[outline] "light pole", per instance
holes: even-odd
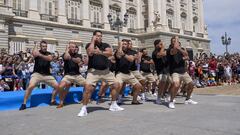
[[[226,46],[226,52],[224,53],[228,54],[228,45],[232,44],[231,43],[231,38],[229,37],[227,37],[227,33],[225,31],[225,35],[221,37],[222,41],[222,44]]]
[[[123,22],[120,18],[119,12],[117,12],[117,16],[115,21],[113,21],[112,17],[113,16],[109,13],[107,17],[108,17],[109,25],[110,23],[111,28],[117,28],[117,30],[118,34],[117,32],[118,44],[120,41],[120,27],[126,27],[127,25],[128,18],[128,14],[126,13],[124,14],[124,18]]]

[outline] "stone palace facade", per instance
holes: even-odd
[[[12,54],[30,49],[34,47],[34,41],[46,40],[49,45],[48,50],[52,52],[58,51],[62,53],[69,41],[75,41],[80,47],[80,51],[85,54],[85,44],[91,41],[92,32],[97,29],[102,30],[104,35],[103,40],[116,48],[117,43],[117,38],[118,32],[110,26],[108,19],[109,12],[114,20],[118,14],[122,20],[126,11],[128,15],[128,23],[126,27],[120,28],[120,38],[132,39],[135,48],[140,48],[144,47],[151,51],[153,50],[153,44],[154,40],[159,38],[165,42],[167,47],[170,43],[170,38],[174,35],[179,35],[182,46],[193,50],[194,54],[204,52],[209,55],[210,51],[210,41],[208,38],[207,28],[204,22],[203,4],[203,0],[0,0],[0,48],[5,50]]]

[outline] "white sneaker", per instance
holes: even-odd
[[[109,109],[111,111],[123,111],[125,109],[121,107],[116,104],[115,105],[111,105]]]
[[[169,102],[168,108],[169,107],[171,109],[175,109],[175,107],[174,102]]]
[[[165,98],[165,102],[170,102],[171,98],[170,96],[169,96]],[[173,100],[174,104],[176,101],[174,98]]]
[[[195,104],[193,105],[198,104],[198,102],[191,100],[193,99],[189,99],[185,101],[185,104]]]
[[[143,99],[139,96],[137,96],[137,100],[139,101]]]
[[[77,116],[80,117],[88,116],[86,115],[88,114],[86,109],[81,109]]]

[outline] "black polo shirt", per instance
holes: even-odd
[[[80,74],[79,69],[79,65],[72,60],[73,59],[67,60],[64,59],[64,53],[63,56],[62,55],[64,62],[64,75],[78,75]],[[71,54],[69,55],[73,58],[78,58],[82,59],[82,55],[81,54],[73,53],[75,54]]]
[[[116,53],[115,52],[116,64],[116,73],[120,73],[119,72],[126,74],[130,73],[130,72],[129,69],[130,71],[131,62],[126,59],[125,57],[121,57],[120,59],[116,57]],[[131,55],[131,53],[129,50],[123,53],[126,53],[124,54]]]
[[[168,55],[166,56],[164,56],[160,58],[157,57],[157,53],[161,50],[159,49],[155,49],[152,53],[152,58],[155,64],[155,69],[158,75],[161,74],[168,74],[169,72],[169,62],[168,58],[169,59]]]
[[[185,67],[185,60],[183,60],[183,56],[184,57],[182,53],[179,51],[178,50],[177,54],[173,55],[170,54],[170,47],[167,52],[169,56],[170,72],[170,74],[177,73],[182,74],[186,72]]]
[[[137,65],[135,60],[132,62],[130,62],[130,71],[134,71],[137,70]],[[133,55],[133,56],[137,54],[137,51],[133,50],[130,50],[128,51],[129,55]]]
[[[148,61],[152,60],[152,58],[148,56],[142,56],[140,66],[140,70],[146,73],[151,73],[151,64],[145,63],[144,62],[144,61]]]
[[[115,72],[116,70],[116,62],[114,63],[110,61],[112,60],[109,60],[109,68],[111,72]]]
[[[36,73],[35,72],[45,75],[51,75],[50,70],[51,64],[50,66],[50,61],[48,61],[40,57],[35,57],[34,71],[32,72]],[[43,52],[40,50],[39,52],[43,55],[47,56],[52,54],[49,52]]]
[[[89,56],[88,69],[92,69],[91,68],[99,70],[104,70],[109,68],[109,61],[107,57],[103,55],[99,54],[94,54],[91,56]],[[111,47],[109,44],[105,43],[101,43],[97,45],[94,46],[97,47],[102,51],[105,51],[107,47],[108,48],[112,48]],[[89,42],[86,46],[86,50],[90,45],[90,44]]]

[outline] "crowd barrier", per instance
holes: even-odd
[[[18,110],[21,105],[23,101],[25,91],[12,91],[8,92],[0,92],[0,111],[13,110]],[[42,89],[36,88],[33,90],[31,95],[27,103],[27,107],[32,107],[45,106],[49,106],[51,101],[52,89],[52,88],[47,87],[46,89]],[[67,95],[65,101],[66,104],[74,104],[78,103],[82,100],[83,92],[83,87],[71,87],[68,94]],[[98,98],[99,86],[98,86],[92,95],[92,100],[96,100]],[[132,90],[128,87],[126,87],[124,91],[124,95],[127,96],[130,92]],[[109,87],[105,94],[107,97],[111,94],[110,93]],[[59,103],[59,96],[56,97],[56,102]]]

